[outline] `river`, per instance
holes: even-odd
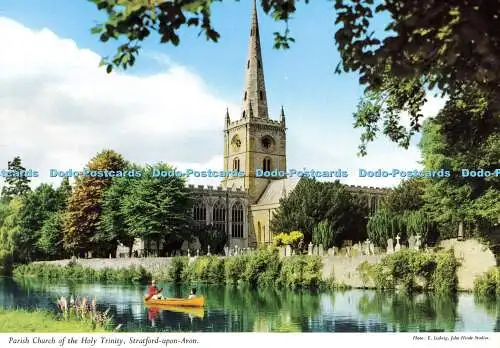
[[[454,297],[440,297],[422,294],[412,296],[380,293],[366,290],[352,290],[321,293],[239,289],[216,287],[198,287],[198,293],[206,296],[206,309],[183,312],[145,308],[142,300],[147,285],[48,283],[33,281],[16,281],[10,278],[0,278],[0,306],[6,308],[39,308],[56,312],[56,298],[69,295],[95,297],[101,310],[109,309],[116,323],[122,324],[121,331],[136,332],[165,332],[169,331],[204,332],[269,332],[273,331],[290,332],[415,332],[419,331],[436,332],[491,332],[500,331],[500,303],[492,304],[478,303],[472,294],[461,293]],[[167,297],[186,296],[190,288],[159,284]]]

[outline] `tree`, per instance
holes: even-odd
[[[399,124],[400,113],[379,113],[377,117],[357,119],[356,126],[366,128],[361,142],[370,142],[381,129],[376,125],[384,119],[382,132],[402,146],[408,146],[410,137],[420,129],[421,109],[426,97],[425,90],[432,90],[435,86],[444,94],[451,95],[464,84],[475,84],[479,90],[485,94],[495,113],[500,110],[500,99],[498,95],[500,88],[500,32],[499,28],[500,6],[499,1],[486,1],[452,0],[445,3],[437,0],[387,0],[376,3],[372,0],[335,0],[337,30],[335,40],[342,59],[336,72],[359,72],[361,84],[367,86],[367,93],[384,93],[393,99],[393,104],[409,112],[411,119],[409,130]],[[183,27],[200,27],[208,40],[217,42],[220,36],[211,23],[211,7],[215,0],[195,0],[178,2],[138,0],[89,0],[108,16],[106,22],[94,28],[93,32],[104,42],[114,39],[123,41],[112,60],[103,59],[109,73],[115,67],[127,68],[133,65],[139,52],[141,42],[149,38],[152,33],[159,33],[161,42],[178,45],[180,41],[178,33]],[[295,1],[261,0],[261,7],[276,20],[286,23],[283,33],[275,33],[275,48],[288,48],[294,40],[288,28],[288,21],[296,11]],[[388,21],[384,32],[377,32],[373,27],[377,21]],[[366,154],[366,146],[362,143],[360,154]],[[391,77],[392,82],[388,82],[384,75]]]
[[[111,253],[113,248],[120,243],[129,247],[129,256],[132,256],[132,250],[135,238],[135,235],[126,222],[126,210],[124,207],[124,203],[132,193],[133,181],[139,179],[125,177],[113,178],[111,185],[104,194],[102,202],[102,209],[99,224],[94,237],[93,242],[107,249],[106,252]],[[141,170],[136,166],[131,166],[126,170]]]
[[[39,186],[32,192],[25,197],[23,201],[23,206],[20,212],[20,230],[16,237],[16,244],[18,248],[18,258],[20,262],[30,262],[43,256],[37,248],[37,243],[41,232],[41,228],[48,217],[59,210],[60,206],[59,196],[52,186],[44,183]]]
[[[64,231],[64,247],[68,250],[82,254],[87,251],[91,251],[95,245],[92,240],[97,231],[100,219],[102,199],[106,190],[112,183],[111,177],[104,177],[105,171],[122,172],[128,165],[121,155],[112,150],[104,150],[91,159],[87,166],[88,171],[87,175],[77,178],[75,187],[68,202],[67,213],[65,216]],[[94,251],[99,252],[98,247]]]
[[[70,196],[71,198],[72,188],[68,177],[64,177],[61,182],[60,186],[57,189],[57,193],[59,198],[60,204],[60,209],[64,211],[67,207]]]
[[[7,207],[3,206],[3,219],[0,223],[0,274],[8,274],[11,270],[12,265],[16,260],[18,248],[15,243],[20,230],[20,214],[23,204],[21,197],[14,197],[8,203]]]
[[[456,229],[457,223],[464,223],[470,226],[474,233],[487,230],[497,222],[500,215],[500,177],[495,175],[464,176],[464,170],[475,171],[481,169],[486,172],[494,173],[497,167],[500,156],[500,118],[492,112],[489,103],[483,94],[472,88],[465,87],[459,92],[452,95],[435,119],[425,122],[423,136],[420,144],[425,168],[433,170],[442,168],[451,172],[451,177],[434,179],[430,180],[426,186],[424,197],[425,204],[424,209],[429,212],[435,221],[439,224],[443,236],[456,236]],[[453,123],[452,119],[459,120]]]
[[[162,239],[166,244],[165,251],[169,251],[181,246],[182,242],[190,238],[190,230],[192,226],[191,210],[193,203],[190,190],[186,186],[186,178],[179,176],[155,176],[153,171],[166,172],[175,170],[170,165],[161,163],[154,166],[149,166],[144,169],[140,178],[132,181],[130,194],[125,196],[122,203],[125,220],[128,230],[128,235],[139,238],[155,240],[158,247]]]
[[[8,162],[8,166],[5,181],[7,186],[3,186],[1,195],[3,200],[9,200],[16,196],[21,196],[26,194],[31,190],[29,185],[30,181],[29,176],[30,175],[22,165],[20,156],[16,156],[13,160]]]
[[[363,225],[366,214],[365,210],[362,214],[357,204],[359,201],[345,189],[343,185],[338,182],[321,182],[308,178],[300,181],[292,193],[286,198],[281,200],[279,209],[271,221],[271,229],[274,231],[290,231],[299,230],[304,233],[304,242],[308,243],[312,241],[313,230],[321,221],[328,220],[331,228],[335,230],[335,235],[344,238],[352,238],[356,240],[363,237],[362,231],[356,230],[351,227],[360,225],[360,220]]]
[[[203,250],[208,250],[208,246],[210,246],[210,252],[213,254],[219,254],[223,252],[224,248],[228,242],[228,234],[215,228],[211,224],[198,230],[197,235]]]
[[[62,259],[64,254],[63,242],[64,234],[63,236],[64,216],[64,212],[58,211],[48,216],[44,221],[42,226],[40,230],[40,236],[36,244],[39,249],[45,254],[47,258],[52,259]]]
[[[395,188],[389,192],[384,202],[386,207],[390,212],[397,213],[401,213],[405,211],[412,211],[419,210],[424,204],[423,196],[425,191],[425,186],[426,182],[421,178],[413,178],[404,180]]]

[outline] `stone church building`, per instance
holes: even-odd
[[[243,93],[241,113],[237,115],[231,115],[226,111],[224,122],[224,172],[235,171],[244,172],[244,176],[237,176],[224,178],[219,187],[190,185],[195,197],[195,204],[193,210],[193,217],[198,226],[210,226],[229,235],[229,247],[252,248],[271,243],[273,234],[270,228],[270,222],[274,212],[279,206],[280,200],[293,191],[300,179],[283,177],[256,177],[256,170],[271,171],[287,171],[286,142],[286,117],[282,106],[278,120],[271,119],[269,115],[256,7],[254,2],[251,24],[247,60],[245,64],[246,75]],[[386,189],[356,186],[346,186],[353,192],[367,195],[371,209],[375,210],[378,199],[386,193]],[[138,249],[154,250],[154,246],[142,244]]]

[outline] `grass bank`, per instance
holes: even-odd
[[[59,316],[52,313],[38,310],[33,311],[19,310],[10,310],[0,309],[0,322],[1,332],[6,333],[24,333],[35,332],[39,333],[44,332],[49,333],[77,333],[100,332],[104,332],[111,331],[101,326],[95,326],[89,321],[73,319],[68,320],[63,318],[63,316]]]

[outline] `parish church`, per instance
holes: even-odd
[[[254,1],[251,21],[247,60],[244,64],[246,74],[243,91],[241,112],[237,115],[231,115],[226,111],[223,130],[224,138],[224,171],[242,171],[245,175],[224,178],[219,187],[190,185],[195,199],[193,218],[199,228],[209,227],[228,234],[230,247],[247,248],[255,248],[259,246],[272,243],[273,232],[269,226],[274,212],[279,206],[280,199],[285,197],[293,191],[300,179],[283,177],[256,177],[256,170],[271,171],[276,170],[287,171],[286,140],[286,118],[284,108],[280,109],[278,119],[272,119],[269,114],[260,41],[257,11]],[[387,189],[358,186],[345,186],[352,192],[366,195],[370,209],[374,211],[380,198],[387,193]],[[156,251],[155,241],[143,241],[140,246],[134,247],[143,251]]]

